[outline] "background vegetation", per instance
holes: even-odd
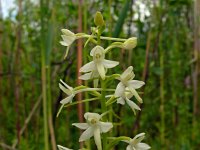
[[[109,57],[121,62],[121,66],[117,67],[118,72],[122,72],[127,66],[131,65],[136,66],[134,70],[137,78],[146,82],[145,88],[142,89],[144,102],[143,109],[135,117],[129,109],[122,109],[117,104],[114,111],[121,114],[122,118],[115,121],[122,121],[123,125],[117,127],[118,131],[116,134],[132,136],[140,132],[145,132],[147,136],[145,142],[152,146],[153,150],[160,149],[165,150],[198,150],[200,146],[200,114],[199,110],[200,92],[200,4],[200,0],[40,0],[36,1],[30,0],[15,0],[15,5],[9,12],[8,17],[3,17],[2,11],[4,8],[0,7],[0,125],[0,150],[17,149],[22,150],[51,149],[56,150],[55,145],[60,144],[64,146],[78,148],[78,140],[79,131],[71,126],[71,122],[77,122],[81,117],[80,107],[72,106],[66,109],[56,119],[56,114],[60,106],[59,102],[62,98],[63,94],[58,87],[59,79],[63,79],[70,85],[75,86],[77,77],[77,66],[81,61],[86,62],[88,58],[89,47],[83,51],[83,60],[77,59],[81,54],[77,52],[77,47],[81,48],[81,42],[74,44],[67,59],[63,60],[65,48],[59,44],[61,32],[61,28],[67,28],[75,32],[80,31],[90,33],[90,27],[94,26],[93,21],[93,17],[96,11],[101,11],[106,21],[107,28],[103,35],[125,38],[133,36],[138,37],[138,45],[133,51],[117,50],[112,53]],[[95,103],[89,106],[84,104],[84,109],[90,110]]]

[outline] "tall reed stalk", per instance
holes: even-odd
[[[200,20],[200,11],[199,13],[200,7],[200,2],[199,0],[195,0],[194,3],[194,60],[195,60],[193,72],[193,95],[194,93],[193,100],[193,139],[195,139],[197,122],[198,115],[200,114],[200,110],[199,109],[200,105],[199,101],[200,95],[200,61],[200,36],[199,38],[200,32],[200,26],[199,28]]]
[[[46,68],[46,60],[45,43],[44,39],[45,37],[45,20],[44,22],[45,14],[45,5],[44,0],[40,0],[40,8],[41,30],[41,74],[42,86],[42,90],[43,106],[43,117],[44,133],[44,148],[45,150],[49,150],[48,129],[48,115],[47,94],[47,82],[46,75],[47,77]]]
[[[17,132],[18,142],[20,142],[20,108],[19,110],[20,102],[20,79],[19,75],[20,69],[20,62],[21,46],[21,32],[22,28],[21,25],[22,9],[22,1],[20,0],[18,0],[18,8],[19,6],[18,13],[18,24],[16,32],[16,46],[15,59],[14,64],[15,64],[13,69],[16,74],[14,78],[15,84],[14,83],[15,87],[14,85],[15,91],[14,93],[15,97],[15,109],[17,118],[16,119],[16,128]]]
[[[160,128],[161,134],[161,144],[165,145],[164,144],[165,140],[165,102],[164,98],[165,100],[164,95],[164,51],[161,44],[159,45],[160,59],[160,67],[161,71],[160,78],[160,104],[161,120],[161,130]],[[160,41],[162,37],[160,35]]]
[[[2,46],[2,42],[3,28],[3,24],[1,23],[3,19],[2,8],[1,4],[1,0],[0,1],[0,73],[4,72],[3,71],[2,58],[2,49],[3,51]],[[2,93],[2,77],[0,74],[0,95],[4,95]],[[2,106],[1,108],[2,104],[2,96],[0,96],[0,114],[2,110]]]

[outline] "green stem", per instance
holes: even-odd
[[[127,39],[118,38],[108,37],[100,36],[100,39],[103,40],[107,40],[114,41],[123,42],[127,40]],[[79,34],[75,34],[78,36],[77,39],[82,38],[90,38],[90,37],[98,39],[98,36],[95,36],[86,34],[79,36],[77,35]]]
[[[92,99],[87,99],[79,101],[69,104],[63,107],[67,107],[75,105],[81,103],[93,101],[100,99],[98,98],[90,98]]]
[[[41,42],[41,66],[42,66],[41,70],[42,76],[41,75],[42,81],[42,90],[43,106],[43,117],[44,121],[43,119],[44,127],[44,142],[45,148],[43,149],[48,150],[49,150],[49,146],[48,133],[48,115],[47,110],[48,112],[47,107],[47,91],[46,93],[47,88],[46,71],[46,64],[45,66],[46,62],[45,51],[45,46],[44,42],[43,42]],[[43,41],[43,40],[45,36],[44,27],[44,11],[43,7],[44,9],[44,4],[43,0],[40,0],[41,12],[41,40]]]
[[[106,112],[107,110],[106,106],[105,91],[106,87],[104,82],[105,81],[101,79],[100,82],[101,80],[101,88],[103,89],[101,93],[101,112],[102,114]],[[102,141],[103,145],[103,149],[106,149],[107,142],[107,138],[106,134],[103,134],[103,143]],[[106,121],[107,120],[104,115],[104,118],[101,120]]]

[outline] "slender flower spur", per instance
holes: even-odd
[[[93,61],[90,62],[86,64],[82,67],[81,67],[79,71],[82,72],[87,73],[79,77],[80,79],[87,80],[92,79],[99,76],[104,80],[105,79],[106,69],[108,68],[112,68],[118,65],[119,63],[119,62],[108,60],[105,59],[105,53],[104,48],[100,46],[96,46],[91,50],[90,55],[93,56]]]
[[[141,142],[145,137],[145,133],[141,133],[137,135],[132,139],[128,140],[122,140],[125,142],[129,144],[126,149],[127,150],[147,150],[151,148],[148,144],[144,143],[141,143]]]
[[[102,150],[101,137],[100,133],[105,133],[109,131],[113,126],[112,123],[108,122],[104,122],[100,121],[102,117],[105,114],[100,115],[96,113],[92,113],[88,112],[84,114],[84,117],[87,121],[87,123],[73,123],[72,125],[84,130],[85,130],[82,134],[79,139],[79,142],[85,141],[89,139],[93,136],[94,136],[95,143],[98,149],[98,150]]]
[[[132,79],[136,76],[135,75],[133,71],[133,67],[131,66],[127,68],[121,75],[118,79],[120,80],[119,84],[118,84],[114,95],[116,96],[114,97],[123,97],[123,94],[126,88],[126,86],[140,103],[142,103],[143,102],[141,98],[138,94],[136,90],[134,89],[137,89],[141,87],[145,84],[143,81],[134,80]]]

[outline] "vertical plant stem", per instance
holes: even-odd
[[[84,9],[83,12],[84,13],[83,18],[84,18],[83,25],[83,32],[86,33],[87,33],[87,16],[88,18],[87,13],[87,2],[86,1],[88,0],[84,0],[83,3],[84,8],[83,6]],[[87,51],[84,51],[83,49],[83,61],[85,65],[87,62],[87,53],[88,55]],[[86,102],[85,105],[85,111],[88,112],[89,110],[89,102]],[[88,99],[89,97],[88,93],[86,91],[85,93],[85,99]],[[86,81],[84,82],[87,87],[88,83],[88,82]]]
[[[2,42],[3,28],[3,24],[1,22],[3,21],[1,21],[3,18],[1,17],[3,17],[2,13],[1,0],[0,1],[0,72],[1,74],[3,72],[2,57],[2,49],[3,51]],[[2,76],[0,76],[0,95],[2,95]],[[2,96],[0,96],[0,114],[2,110],[1,105],[2,107]]]
[[[82,48],[83,46],[82,39],[78,39],[77,52],[77,77],[78,77],[82,74],[79,71],[80,67],[81,69],[82,63]],[[81,33],[82,31],[82,0],[79,0],[78,11],[78,32]],[[83,105],[84,104],[80,103],[78,105],[78,114],[79,122],[83,122]],[[82,93],[78,93],[77,96],[77,100],[80,101],[82,100]],[[77,80],[77,85],[81,85],[82,84],[82,80],[78,79]],[[81,149],[83,147],[83,143],[81,141],[80,145]]]
[[[199,28],[200,20],[200,11],[199,13],[200,6],[200,2],[199,0],[195,0],[194,3],[194,57],[195,61],[196,61],[194,65],[193,76],[193,95],[194,93],[193,102],[193,135],[192,135],[194,140],[195,139],[197,131],[196,132],[197,119],[200,112],[199,113],[199,108],[200,88],[200,35],[200,26]]]
[[[111,12],[112,4],[112,0],[109,0],[109,37],[113,36],[112,35],[113,21]],[[111,113],[109,113],[109,122],[112,122],[113,120],[113,114]],[[110,51],[109,55],[109,59],[112,57],[112,53]],[[109,110],[113,110],[112,105],[110,105],[109,108]],[[112,132],[110,132],[109,136],[112,137]],[[111,43],[111,41],[108,41],[109,46]]]
[[[19,109],[20,97],[20,79],[19,75],[20,69],[20,61],[21,45],[21,25],[22,9],[22,1],[20,0],[18,0],[18,5],[19,9],[18,10],[18,14],[19,18],[18,19],[18,23],[16,35],[16,49],[14,65],[14,71],[16,74],[14,79],[15,81],[15,95],[14,93],[15,97],[15,108],[17,117],[16,126],[18,141],[20,141],[20,116],[19,112],[20,113]]]
[[[44,148],[45,150],[49,150],[49,146],[48,133],[48,114],[47,110],[48,112],[47,106],[48,108],[47,103],[47,90],[46,92],[47,87],[46,72],[46,65],[45,48],[45,42],[43,41],[45,37],[44,20],[44,16],[45,18],[44,11],[45,5],[43,0],[40,0],[41,16],[40,15],[41,19],[41,72],[42,86],[42,90],[43,106],[43,117],[44,133]]]
[[[48,27],[48,32],[46,42],[47,42],[46,45],[46,64],[47,80],[47,95],[48,105],[47,103],[48,108],[47,113],[48,111],[48,122],[49,128],[51,139],[51,145],[53,150],[56,150],[56,143],[54,129],[52,117],[52,105],[51,88],[51,64],[50,66],[51,58],[52,46],[53,40],[53,36],[54,18],[54,7],[52,9],[51,16]],[[51,2],[54,4],[54,1]],[[51,5],[53,6],[55,5]]]
[[[165,136],[165,117],[164,102],[164,49],[163,51],[162,46],[160,46],[160,67],[161,71],[160,80],[160,96],[161,102],[160,106],[161,118],[161,142],[164,146]]]
[[[107,111],[106,107],[106,103],[105,94],[106,86],[104,80],[100,79],[101,83],[101,88],[103,89],[101,93],[101,113],[103,113]],[[106,150],[107,140],[106,134],[103,134],[103,143],[102,141],[103,145],[103,149],[105,149]],[[106,117],[104,116],[105,117],[101,120],[106,121],[107,121]]]

